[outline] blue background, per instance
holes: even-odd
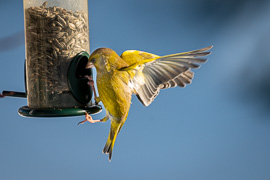
[[[193,1],[165,0],[89,0],[89,16],[91,51],[101,47],[110,47],[120,54],[127,49],[142,50],[160,55],[164,55],[202,48],[210,45],[214,46],[208,62],[195,72],[193,83],[185,88],[175,88],[162,91],[149,107],[143,107],[134,95],[129,116],[117,139],[111,164],[108,161],[108,157],[101,153],[109,132],[110,122],[93,124],[75,125],[85,117],[51,118],[22,118],[16,113],[19,107],[26,105],[26,99],[14,98],[4,98],[0,100],[0,180],[12,180],[83,179],[173,179],[196,180],[256,180],[270,180],[270,110],[270,51],[269,47],[270,33],[270,1],[266,0],[199,0]],[[0,2],[1,25],[0,30],[0,90],[24,91],[23,65],[25,56],[24,45],[24,22],[22,1],[9,0]],[[94,119],[102,118],[106,113],[94,115]]]

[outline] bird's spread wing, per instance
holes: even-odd
[[[209,52],[205,52],[212,48],[211,46],[197,50],[181,53],[158,57],[157,55],[139,51],[127,51],[123,53],[121,57],[129,64],[129,66],[120,70],[127,71],[130,75],[130,84],[133,91],[137,96],[143,105],[147,106],[151,104],[151,103],[159,93],[160,89],[179,86],[180,87],[185,87],[186,84],[190,84],[194,73],[189,70],[194,68],[198,68],[200,63],[204,63],[207,59],[201,57],[211,54]]]

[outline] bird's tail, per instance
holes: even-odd
[[[103,153],[108,154],[109,154],[109,161],[111,161],[112,153],[115,141],[118,134],[123,124],[121,123],[117,123],[113,121],[112,120],[111,125],[110,132],[106,143],[103,150]]]

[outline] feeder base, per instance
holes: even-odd
[[[94,114],[99,113],[102,109],[103,108],[99,105],[95,105],[91,106],[78,108],[62,108],[64,109],[58,108],[39,109],[31,108],[27,107],[29,106],[24,106],[19,109],[18,111],[19,115],[23,116],[24,117],[61,117],[74,116],[78,116],[85,115],[85,111],[86,112],[89,114]]]

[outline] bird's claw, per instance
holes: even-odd
[[[88,80],[87,84],[92,87],[94,86],[94,81],[92,76],[87,75],[83,76],[88,79]]]
[[[89,81],[94,79],[92,77],[92,76],[87,75],[83,76],[89,80]]]
[[[87,84],[92,88],[94,95],[95,99],[95,105],[98,105],[99,100],[96,100],[98,98],[96,92],[94,85],[94,81],[92,76],[87,75],[83,76],[88,79],[88,80]]]
[[[94,81],[93,80],[89,80],[87,83],[88,85],[92,87],[93,85],[94,87]]]
[[[80,122],[76,125],[84,124],[82,123],[87,122],[85,120]]]
[[[78,123],[77,125],[79,125],[85,123],[87,121],[91,123],[101,122],[103,120],[93,120],[91,116],[86,112],[85,113],[85,120]]]

